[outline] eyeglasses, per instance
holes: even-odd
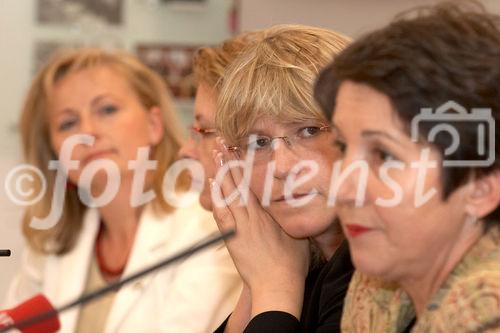
[[[243,158],[250,153],[254,153],[255,162],[264,162],[269,161],[272,157],[273,151],[276,149],[275,140],[280,139],[284,141],[288,148],[292,148],[297,155],[302,156],[306,156],[316,151],[324,145],[329,143],[324,141],[324,134],[330,132],[331,130],[330,126],[325,125],[302,126],[295,129],[285,136],[277,136],[273,137],[257,134],[252,134],[244,140],[239,145],[231,146],[227,148],[230,151],[238,153],[239,156]]]
[[[204,128],[193,126],[189,126],[188,129],[190,134],[190,138],[194,140],[194,141],[198,143],[204,138],[213,135],[217,134],[217,130],[213,128]]]

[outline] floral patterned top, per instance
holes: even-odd
[[[462,259],[438,291],[432,298],[425,311],[418,319],[411,331],[413,333],[448,332],[459,333],[464,332],[500,332],[500,228],[495,226],[490,228]],[[403,331],[415,316],[414,308],[409,297],[397,284],[384,282],[378,279],[368,277],[356,271],[350,284],[344,307],[342,321],[342,332],[373,333],[397,333]]]

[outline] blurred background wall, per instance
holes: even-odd
[[[57,46],[98,46],[110,48],[117,47],[124,48],[134,53],[142,52],[142,56],[160,71],[164,70],[162,60],[167,57],[179,67],[186,66],[190,52],[198,46],[216,44],[236,32],[257,29],[280,23],[302,23],[334,29],[354,38],[365,32],[384,25],[398,12],[419,5],[437,2],[429,0],[206,0],[195,1],[141,0],[0,0],[0,191],[0,247],[14,250],[11,258],[0,258],[0,304],[4,296],[6,287],[19,265],[23,244],[20,229],[21,207],[8,198],[5,189],[5,181],[8,174],[21,160],[19,140],[16,125],[24,95],[37,67]],[[177,107],[185,123],[190,123],[193,92],[177,92]],[[489,10],[500,14],[500,0],[482,0]]]

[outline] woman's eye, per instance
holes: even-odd
[[[298,136],[301,138],[307,138],[316,136],[321,130],[320,127],[314,126],[308,126],[310,127],[305,127],[300,129],[298,132]]]
[[[380,149],[378,148],[374,150],[375,158],[376,156],[377,160],[385,162],[390,161],[397,161],[398,159],[392,154],[383,149]]]
[[[105,106],[100,108],[99,111],[100,113],[105,114],[110,114],[114,113],[119,109],[116,106],[112,105],[107,105]]]
[[[76,119],[67,119],[69,120],[65,120],[60,123],[58,129],[61,131],[69,130],[70,129],[76,125],[77,121]]]
[[[270,138],[261,136],[262,137],[257,137],[249,140],[247,148],[257,150],[264,149],[270,146],[271,142]]]

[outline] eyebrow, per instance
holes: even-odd
[[[398,144],[401,144],[401,141],[384,131],[372,130],[364,130],[361,135],[364,137],[375,137],[380,136],[388,139]],[[343,136],[342,132],[340,128],[340,127],[333,123],[332,122],[331,126],[333,130],[337,131],[340,135],[341,136]]]
[[[390,140],[398,144],[401,144],[400,140],[397,140],[396,138],[384,131],[372,130],[367,130],[362,132],[362,136],[365,137],[375,137],[380,136]]]
[[[63,114],[72,113],[77,113],[76,109],[75,109],[71,107],[67,107],[56,112],[56,113],[54,116],[56,117]],[[91,104],[92,107],[94,107],[103,99],[109,96],[113,97],[109,94],[101,94],[92,99]]]
[[[50,118],[54,118],[54,119],[62,116],[66,114],[74,114],[78,112],[74,109],[70,107],[65,108],[60,110],[56,110],[52,115],[49,115]]]
[[[109,94],[101,94],[92,99],[91,104],[92,107],[95,107],[96,105],[97,104],[103,99],[109,96],[112,96]]]
[[[306,126],[313,126],[313,122],[318,125],[323,124],[315,119],[311,119],[309,120],[300,121],[292,120],[288,120],[276,122],[272,121],[268,121],[261,123],[257,126],[252,126],[250,132],[255,133],[260,133],[264,134],[269,131],[270,128],[275,128],[277,125],[285,128],[292,127],[292,129],[296,129],[297,127]]]

